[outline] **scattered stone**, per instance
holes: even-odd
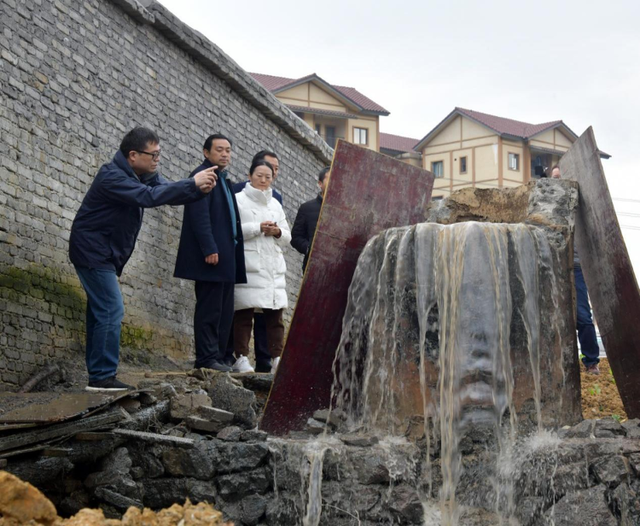
[[[242,434],[242,429],[237,426],[229,426],[222,429],[217,435],[218,439],[230,442],[235,442],[240,441]]]
[[[633,419],[625,422],[621,424],[625,430],[627,438],[636,439],[640,439],[640,419]]]
[[[308,418],[305,430],[309,433],[317,435],[321,434],[325,431],[326,424],[317,420],[313,418]]]
[[[627,485],[629,484],[623,483],[613,490],[610,495],[611,502],[614,513],[620,517],[620,524],[623,526],[634,526],[640,524],[640,496]]]
[[[628,459],[631,467],[636,476],[636,477],[640,477],[640,453],[634,453],[630,455],[629,454]]]
[[[402,485],[393,488],[390,500],[390,509],[396,512],[411,523],[416,524],[421,524],[424,514],[424,509],[415,488],[406,485]]]
[[[158,400],[158,398],[152,394],[147,392],[142,392],[139,396],[139,400],[141,404],[146,406],[155,404]]]
[[[353,456],[354,468],[355,466],[357,480],[364,485],[375,484],[387,484],[390,480],[390,475],[389,470],[379,452],[366,450],[368,451],[359,451]]]
[[[613,438],[619,436],[625,436],[625,428],[616,420],[610,417],[597,420],[596,421],[594,434],[596,438]]]
[[[588,468],[585,462],[570,463],[572,464],[559,465],[552,476],[553,478],[553,487],[558,496],[569,492],[583,489],[587,489],[590,485]]]
[[[609,486],[615,486],[624,481],[628,480],[630,470],[628,460],[622,456],[612,456],[598,459],[591,465],[591,469],[598,482],[606,484]]]
[[[266,444],[262,443],[224,442],[215,446],[215,459],[217,472],[226,473],[237,472],[254,469],[258,467],[264,463],[269,454],[269,449]]]
[[[175,421],[186,420],[188,417],[196,414],[200,406],[211,406],[211,398],[205,394],[189,393],[182,395],[178,395],[171,399],[170,410],[171,419]]]
[[[214,404],[208,404],[235,414],[234,423],[246,429],[251,429],[255,427],[257,422],[256,405],[256,397],[254,393],[238,384],[240,383],[235,381],[227,374],[220,374],[213,377],[207,386],[207,391]]]
[[[140,410],[141,406],[141,401],[134,399],[129,398],[118,401],[118,404],[130,414],[135,413]]]
[[[344,421],[340,418],[333,412],[328,409],[321,409],[323,410],[318,410],[313,413],[313,419],[317,420],[324,423],[328,423],[330,425],[335,428],[339,427],[342,423]]]
[[[233,501],[238,500],[247,495],[259,493],[263,493],[270,487],[272,480],[271,474],[263,467],[254,471],[230,474],[221,476],[217,478],[217,485],[220,496],[226,500]]]
[[[244,442],[264,442],[268,439],[268,434],[267,432],[255,429],[247,430],[243,431],[241,435],[240,440]]]
[[[95,492],[96,497],[112,505],[117,509],[122,512],[126,511],[131,506],[142,509],[144,505],[140,501],[127,497],[105,487],[98,487]]]
[[[193,477],[202,480],[208,480],[215,474],[216,468],[214,462],[214,457],[208,444],[202,443],[191,449],[174,448],[168,447],[163,449],[162,456],[162,463],[166,472],[172,476],[181,477]]]
[[[369,447],[375,445],[379,443],[378,437],[370,435],[340,435],[340,440],[347,445],[361,447]]]
[[[256,526],[265,513],[267,508],[267,500],[262,495],[249,495],[240,501],[225,508],[225,515],[228,515],[232,519],[248,526]]]
[[[556,526],[574,526],[578,524],[582,526],[617,526],[617,521],[614,517],[609,509],[605,496],[606,486],[600,485],[586,490],[569,493],[563,497],[551,508],[546,512],[545,516],[548,521],[546,524],[553,524]]]
[[[210,421],[224,423],[232,422],[234,418],[234,414],[228,411],[227,411],[213,407],[202,406],[198,408],[198,413],[201,417]]]
[[[594,432],[596,420],[588,419],[581,422],[567,430],[565,434],[566,438],[594,438]]]
[[[207,420],[196,416],[191,416],[186,419],[187,424],[191,429],[208,433],[215,434],[222,430],[226,424],[220,422]]]

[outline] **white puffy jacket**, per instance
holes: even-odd
[[[247,284],[236,284],[235,288],[234,309],[238,310],[253,308],[282,309],[288,306],[285,276],[286,272],[286,265],[282,250],[290,244],[291,232],[282,206],[272,195],[272,190],[262,191],[247,184],[242,191],[236,195],[237,203],[241,218],[247,276]],[[281,230],[281,237],[265,236],[260,230],[260,223],[266,221],[275,221]]]

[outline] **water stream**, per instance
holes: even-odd
[[[511,471],[513,450],[518,431],[518,415],[514,401],[513,355],[518,351],[512,332],[520,327],[525,336],[520,344],[528,355],[537,428],[542,430],[540,364],[540,305],[542,290],[540,279],[546,269],[553,268],[552,255],[545,232],[537,227],[523,224],[497,224],[466,222],[447,226],[429,223],[389,230],[371,239],[362,253],[351,285],[340,344],[335,363],[334,405],[348,414],[351,427],[384,436],[398,435],[407,416],[422,415],[426,452],[422,468],[427,497],[434,492],[430,448],[440,447],[441,484],[439,490],[439,519],[443,525],[459,525],[461,510],[455,494],[463,471],[460,442],[471,429],[482,427],[489,430],[496,446],[494,484],[496,512],[504,524],[512,524],[515,510]],[[434,517],[433,506],[425,502],[425,525],[429,514]],[[548,284],[554,286],[552,272]]]

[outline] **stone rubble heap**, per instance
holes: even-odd
[[[157,510],[187,501],[212,504],[237,526],[262,525],[284,526],[302,524],[314,498],[321,511],[319,525],[425,524],[425,509],[433,511],[437,525],[440,475],[440,444],[433,436],[428,449],[418,421],[406,424],[406,437],[378,437],[349,430],[343,415],[325,410],[315,412],[306,430],[285,438],[274,438],[256,429],[259,401],[268,387],[268,380],[197,372],[187,375],[147,378],[139,385],[149,391],[123,405],[129,416],[107,431],[85,433],[62,444],[60,456],[27,455],[11,458],[5,469],[40,488],[66,518],[93,507],[110,520],[131,517],[145,508]],[[506,473],[493,473],[497,448],[492,433],[476,428],[462,439],[464,474],[457,488],[463,510],[462,525],[496,525],[507,506],[504,499],[510,497],[520,526],[591,524],[632,526],[640,523],[640,420],[619,423],[611,419],[583,422],[554,434],[544,433],[519,442]],[[241,384],[262,387],[258,395]],[[496,486],[501,479],[510,492]],[[318,468],[321,476],[314,480],[313,474]]]

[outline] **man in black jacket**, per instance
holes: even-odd
[[[244,248],[240,218],[234,193],[229,180],[227,169],[230,163],[232,143],[227,137],[216,133],[206,139],[203,150],[205,160],[191,175],[207,169],[215,168],[219,178],[218,184],[205,199],[185,206],[183,223],[174,276],[195,281],[196,305],[194,319],[194,330],[196,354],[195,367],[213,369],[227,372],[232,369],[224,361],[234,313],[234,283],[246,283],[246,273],[244,259]]]
[[[117,279],[132,254],[142,222],[144,208],[156,207],[165,204],[178,205],[200,200],[216,185],[216,175],[212,169],[203,170],[193,178],[170,183],[160,177],[156,171],[160,155],[159,138],[152,130],[139,127],[126,134],[113,160],[102,166],[85,196],[72,225],[69,249],[70,259],[87,294],[86,361],[89,377],[88,391],[117,391],[132,388],[116,379],[119,356],[121,324],[124,314],[124,306]]]
[[[318,184],[320,191],[316,198],[302,204],[299,209],[293,226],[291,232],[292,237],[291,244],[297,251],[304,255],[302,270],[305,271],[308,262],[309,254],[311,247],[322,205],[324,195],[330,179],[330,168],[326,167],[320,171],[318,178]]]

